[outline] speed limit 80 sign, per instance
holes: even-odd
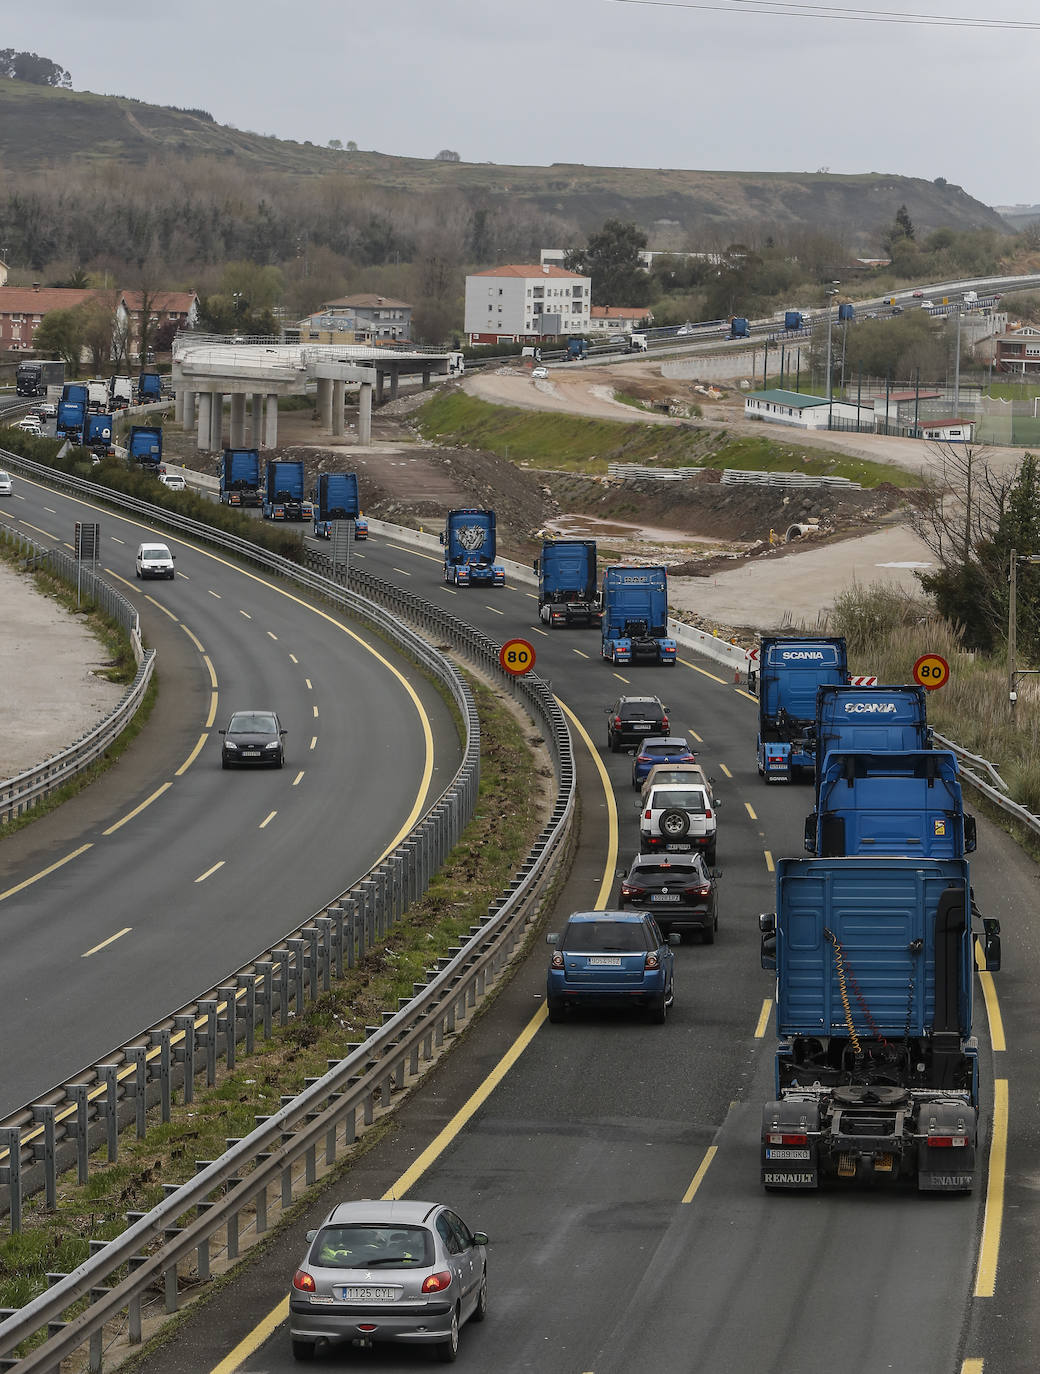
[[[535,663],[535,651],[532,645],[526,640],[517,638],[506,642],[500,649],[499,658],[500,664],[507,673],[519,676],[532,670]]]
[[[950,668],[948,662],[941,656],[937,654],[925,654],[916,661],[913,671],[913,678],[915,682],[929,690],[934,690],[945,685],[950,675]]]

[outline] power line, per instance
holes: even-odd
[[[803,4],[795,0],[733,0],[729,3],[699,3],[695,0],[604,0],[605,3],[732,14],[827,20],[840,20],[873,24],[955,28],[975,30],[1040,32],[1040,21],[1021,21],[913,13],[906,14],[889,11],[876,11],[832,5]]]

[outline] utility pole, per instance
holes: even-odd
[[[961,355],[960,344],[961,314],[961,307],[959,302],[956,308],[956,334],[955,357],[954,392],[954,419],[960,418],[959,388],[960,384],[960,359]]]
[[[1010,709],[1013,714],[1017,696],[1015,688],[1016,630],[1017,559],[1015,548],[1010,551],[1009,580],[1008,657],[1008,696]]]
[[[834,280],[832,289],[828,291],[827,314],[827,390],[828,412],[828,430],[832,429],[833,399],[832,333],[832,308],[833,300],[837,295],[840,282]]]

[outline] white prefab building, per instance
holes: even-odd
[[[858,419],[869,432],[874,427],[874,413],[872,408],[858,408],[854,404],[778,389],[767,389],[748,393],[745,398],[745,418],[811,429],[827,429],[830,419],[855,423]]]
[[[586,334],[589,328],[591,300],[591,278],[553,266],[536,264],[503,266],[467,276],[466,283],[464,327],[471,344],[532,341]]]

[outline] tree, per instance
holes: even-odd
[[[443,149],[436,154],[435,160],[449,162],[460,162],[461,160],[459,153],[455,151],[447,149]]]
[[[327,145],[330,149],[339,151],[343,149],[343,145],[341,140],[337,138],[334,138],[329,140]]]
[[[40,351],[56,354],[65,362],[73,376],[77,374],[85,342],[85,323],[82,309],[78,307],[49,311],[44,317],[34,334],[33,347]]]
[[[12,48],[0,49],[0,75],[32,84],[67,88],[71,88],[71,75],[55,62],[31,52],[17,51]]]
[[[114,339],[116,332],[116,316],[114,304],[96,297],[76,308],[81,316],[84,346],[90,351],[92,369],[96,374],[106,368],[112,356]]]
[[[592,302],[598,305],[642,306],[649,302],[651,281],[640,263],[639,252],[647,247],[647,236],[633,223],[608,218],[599,232],[591,235],[585,248],[573,250],[565,257],[565,268],[591,277]]]
[[[905,204],[902,204],[896,212],[895,220],[895,224],[904,237],[912,241],[916,238],[915,230]]]

